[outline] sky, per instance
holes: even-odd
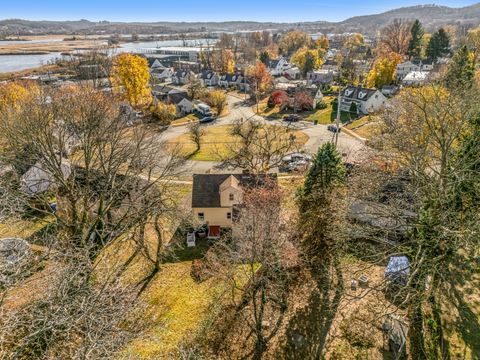
[[[422,4],[421,0],[397,0],[391,1],[377,0],[239,0],[108,0],[0,0],[0,19],[17,18],[32,20],[70,20],[87,19],[93,21],[103,20],[132,22],[137,21],[217,21],[242,20],[284,22],[317,21],[317,20],[340,21],[353,16],[370,14],[383,12],[395,8]],[[478,2],[478,0],[436,0],[435,4],[453,7],[467,6]],[[433,3],[428,0],[424,3]]]

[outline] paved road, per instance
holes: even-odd
[[[205,126],[217,127],[230,124],[239,119],[253,119],[274,125],[285,126],[284,122],[280,120],[275,120],[269,121],[262,117],[255,114],[250,105],[239,98],[229,95],[227,98],[227,105],[229,108],[229,114],[213,123]],[[309,139],[304,146],[304,150],[311,154],[315,154],[320,146],[326,142],[333,140],[334,134],[327,130],[327,125],[314,125],[309,122],[299,122],[289,125],[291,127],[301,131],[308,135]],[[365,146],[361,140],[340,132],[337,145],[345,160],[350,161],[354,160]],[[185,173],[205,173],[210,171],[217,163],[213,162],[197,161],[187,161],[184,168]],[[171,140],[187,132],[188,128],[185,126],[171,127],[162,133],[162,140]]]

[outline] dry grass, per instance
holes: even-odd
[[[230,133],[233,125],[226,125],[222,126],[210,126],[205,128],[206,132],[202,140],[201,150],[191,157],[192,160],[203,161],[221,161],[222,158],[229,156],[229,147],[236,142],[235,138]],[[186,156],[192,155],[195,149],[195,144],[190,139],[189,134],[184,134],[168,142],[168,146],[172,148],[179,149],[182,154]],[[294,131],[293,133],[296,137],[299,147],[308,141],[308,136],[302,132],[298,131]]]
[[[34,43],[26,42],[0,45],[0,55],[9,55],[34,53],[67,52],[72,52],[76,50],[94,49],[94,48],[106,46],[107,42],[104,40],[85,40],[72,40],[52,42],[42,43]]]

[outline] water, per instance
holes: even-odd
[[[11,72],[24,70],[38,67],[57,58],[61,57],[60,53],[48,53],[50,54],[32,55],[0,55],[0,73],[5,72]],[[123,52],[130,52],[141,53],[147,49],[155,49],[156,47],[173,46],[198,46],[202,45],[204,46],[208,43],[213,44],[216,40],[208,39],[198,39],[194,40],[184,40],[146,41],[142,42],[126,43],[122,44],[114,52],[118,53]],[[18,43],[62,41],[61,39],[40,39],[42,40],[26,41],[0,41],[0,45]]]
[[[11,72],[24,70],[34,68],[48,63],[48,62],[60,57],[61,57],[60,53],[50,53],[48,54],[41,54],[19,55],[0,55],[0,72]]]

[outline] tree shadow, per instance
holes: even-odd
[[[455,330],[465,343],[466,347],[470,349],[474,358],[480,358],[480,322],[477,313],[472,309],[472,305],[466,300],[465,296],[475,289],[480,289],[480,279],[478,279],[478,264],[473,260],[465,258],[463,262],[459,263],[452,272],[456,274],[452,279],[450,283],[450,288],[447,294],[447,300],[454,305],[458,311],[458,315],[455,320],[451,322]],[[461,290],[457,287],[468,284],[470,288]]]
[[[343,278],[339,264],[334,263],[330,264],[328,263],[317,269],[311,269],[311,274],[314,279],[317,287],[312,291],[305,307],[297,312],[290,321],[286,332],[287,340],[286,346],[283,350],[285,358],[290,359],[320,359],[326,346],[326,340],[338,308],[344,289]]]

